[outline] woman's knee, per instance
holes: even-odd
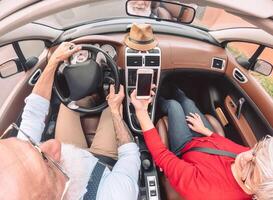
[[[168,110],[180,110],[182,108],[179,102],[175,101],[177,100],[169,99],[171,100],[166,100],[167,102],[166,103]]]

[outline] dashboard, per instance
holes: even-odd
[[[159,34],[155,34],[155,37],[158,42],[158,46],[161,51],[161,70],[184,69],[194,69],[201,70],[212,71],[220,73],[225,73],[225,66],[227,63],[227,55],[225,49],[219,46],[215,45],[202,41],[186,37],[177,36],[173,35]],[[80,37],[71,41],[77,44],[99,44],[100,46],[105,48],[106,44],[106,51],[110,53],[115,56],[115,60],[119,68],[125,69],[126,65],[125,60],[126,46],[124,42],[124,39],[127,34],[123,33],[113,33],[115,34],[97,35],[92,35]],[[214,63],[214,59],[218,59],[222,60],[220,67],[213,67]],[[111,50],[115,49],[115,51]]]
[[[111,56],[119,68],[124,71],[124,83],[126,90],[125,92],[126,96],[126,111],[130,128],[136,132],[140,133],[141,131],[135,115],[133,106],[130,102],[130,94],[136,87],[136,72],[138,68],[152,69],[154,72],[154,78],[153,83],[158,86],[159,84],[161,72],[165,70],[175,70],[179,69],[196,70],[214,72],[222,74],[225,73],[227,61],[227,57],[225,49],[216,45],[201,41],[185,37],[181,37],[172,35],[159,34],[155,34],[155,37],[158,42],[158,46],[154,49],[147,51],[138,51],[128,48],[123,41],[127,34],[121,33],[114,33],[116,34],[98,35],[91,35],[78,38],[72,41],[77,44],[91,44],[101,48],[103,50]],[[71,57],[71,63],[84,62],[92,56],[86,51],[83,50],[76,53]],[[151,119],[154,120],[155,106],[155,100],[148,108]],[[96,58],[96,62],[104,62],[105,58],[103,54],[98,54]]]

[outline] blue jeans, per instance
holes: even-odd
[[[174,99],[166,100],[162,97],[159,98],[159,104],[161,108],[162,112],[168,116],[168,139],[170,150],[174,153],[178,155],[183,147],[184,149],[185,144],[192,140],[193,137],[202,137],[203,135],[191,130],[188,126],[185,116],[189,115],[190,112],[199,114],[204,124],[208,129],[213,130],[210,124],[203,114],[202,114],[193,101],[186,96],[184,92],[179,89],[176,89]]]

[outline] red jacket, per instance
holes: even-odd
[[[234,178],[231,171],[231,164],[235,161],[232,158],[223,156],[212,155],[195,151],[191,151],[187,153],[180,159],[167,149],[165,145],[163,144],[157,131],[154,127],[153,129],[144,132],[144,137],[148,148],[151,153],[156,165],[163,169],[164,172],[170,183],[179,194],[187,200],[246,200],[251,199],[251,196],[247,195],[240,187]],[[192,147],[209,147],[232,152],[237,154],[248,150],[250,149],[237,144],[226,138],[214,133],[209,137],[195,138],[184,147],[182,151],[185,151]]]

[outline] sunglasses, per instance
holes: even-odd
[[[27,134],[14,123],[12,123],[4,132],[2,136],[1,135],[0,140],[6,138],[7,134],[14,129],[23,134],[27,140],[32,146],[36,151],[38,151],[42,158],[46,163],[49,167],[57,169],[58,172],[63,175],[66,181],[65,187],[62,195],[61,199],[63,199],[65,194],[67,191],[70,183],[70,179],[69,177],[63,168],[46,153],[41,150],[38,143],[37,143]]]

